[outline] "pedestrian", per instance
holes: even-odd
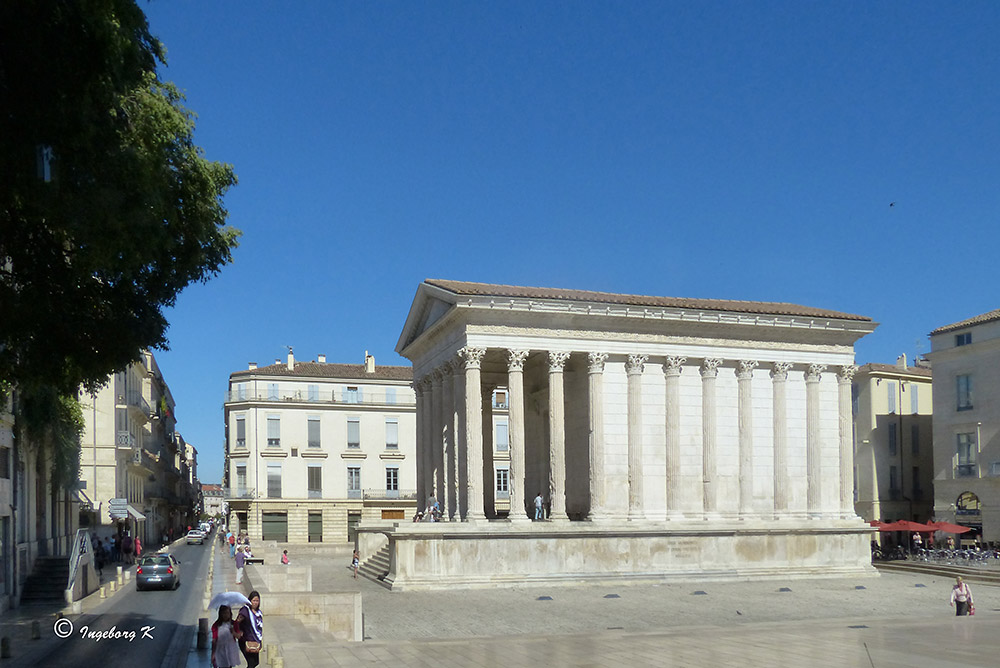
[[[241,662],[238,641],[241,633],[233,621],[231,607],[223,605],[219,609],[218,619],[212,626],[211,665],[215,668],[234,668],[240,666]]]
[[[230,548],[230,554],[231,558],[235,556],[235,536],[230,530],[227,534],[227,540],[229,544]]]
[[[134,544],[130,535],[127,534],[122,537],[122,545],[123,559],[126,565],[130,565],[134,562],[132,556]]]
[[[919,553],[922,548],[922,538],[920,532],[914,532],[912,538],[914,552]]]
[[[360,557],[359,552],[356,548],[353,553],[352,562],[352,567],[354,572],[353,575],[354,579],[357,579],[357,572],[358,572]]]
[[[242,549],[235,554],[236,576],[236,584],[242,584],[242,580],[245,562],[245,555]]]
[[[962,577],[958,576],[952,590],[951,595],[950,605],[956,608],[956,616],[974,615],[974,604],[972,595],[968,585],[964,583]]]
[[[540,491],[534,499],[535,514],[534,519],[537,520],[542,520],[544,515],[543,506],[544,500],[541,492]]]
[[[285,549],[282,554],[281,563],[284,565],[289,565],[289,560],[288,553],[287,549]]]
[[[134,549],[135,557],[137,560],[141,557],[142,549],[142,544],[139,536],[136,536],[134,543]]]
[[[242,607],[237,618],[236,624],[241,634],[239,641],[239,647],[247,662],[247,668],[257,668],[260,659],[259,655],[263,639],[263,627],[262,614],[260,610],[260,593],[255,590],[249,593],[250,604]]]

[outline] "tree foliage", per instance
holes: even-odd
[[[22,387],[45,384],[61,394],[71,394],[82,384],[90,390],[100,385],[112,371],[124,368],[144,348],[165,348],[167,323],[162,310],[174,304],[178,293],[191,282],[207,280],[229,262],[240,232],[227,225],[223,194],[237,182],[231,165],[208,161],[193,140],[194,118],[176,87],[159,79],[156,66],[165,63],[165,47],[152,36],[143,13],[133,0],[21,0],[0,3],[0,292],[0,378]]]
[[[32,386],[29,390],[20,392],[15,415],[15,433],[28,447],[50,453],[53,483],[57,488],[72,489],[79,477],[80,461],[80,437],[84,427],[82,409],[78,400],[73,396],[62,395],[49,386]]]

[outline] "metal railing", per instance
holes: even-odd
[[[224,498],[235,499],[249,499],[256,498],[255,489],[237,488],[235,490],[232,488],[223,488],[222,495]]]
[[[977,464],[960,464],[955,467],[955,478],[964,477],[976,477]]]
[[[91,542],[88,529],[78,529],[76,533],[70,558],[70,566],[66,589],[69,593],[68,598],[72,599],[72,591],[74,588],[75,581],[81,565],[88,564],[93,565],[94,561]],[[67,603],[72,602],[67,599]]]
[[[416,490],[397,490],[375,489],[365,489],[362,497],[367,500],[381,500],[385,499],[402,500],[415,500],[417,495]]]
[[[306,391],[296,390],[283,390],[276,394],[266,390],[248,391],[234,391],[225,392],[224,403],[251,401],[258,402],[299,402],[311,404],[368,405],[415,406],[415,398],[388,393],[365,392],[357,394],[333,391],[322,391],[317,394],[310,394]]]
[[[119,431],[117,434],[117,443],[118,447],[133,449],[136,445],[136,439],[132,434],[126,431]]]

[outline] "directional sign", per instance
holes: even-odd
[[[109,514],[112,519],[124,519],[128,517],[127,506],[127,498],[114,498],[109,500]]]

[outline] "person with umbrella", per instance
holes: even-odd
[[[231,606],[226,605],[220,605],[218,619],[212,626],[211,664],[213,668],[234,668],[241,665],[241,655],[238,644],[238,640],[242,634],[233,622]]]

